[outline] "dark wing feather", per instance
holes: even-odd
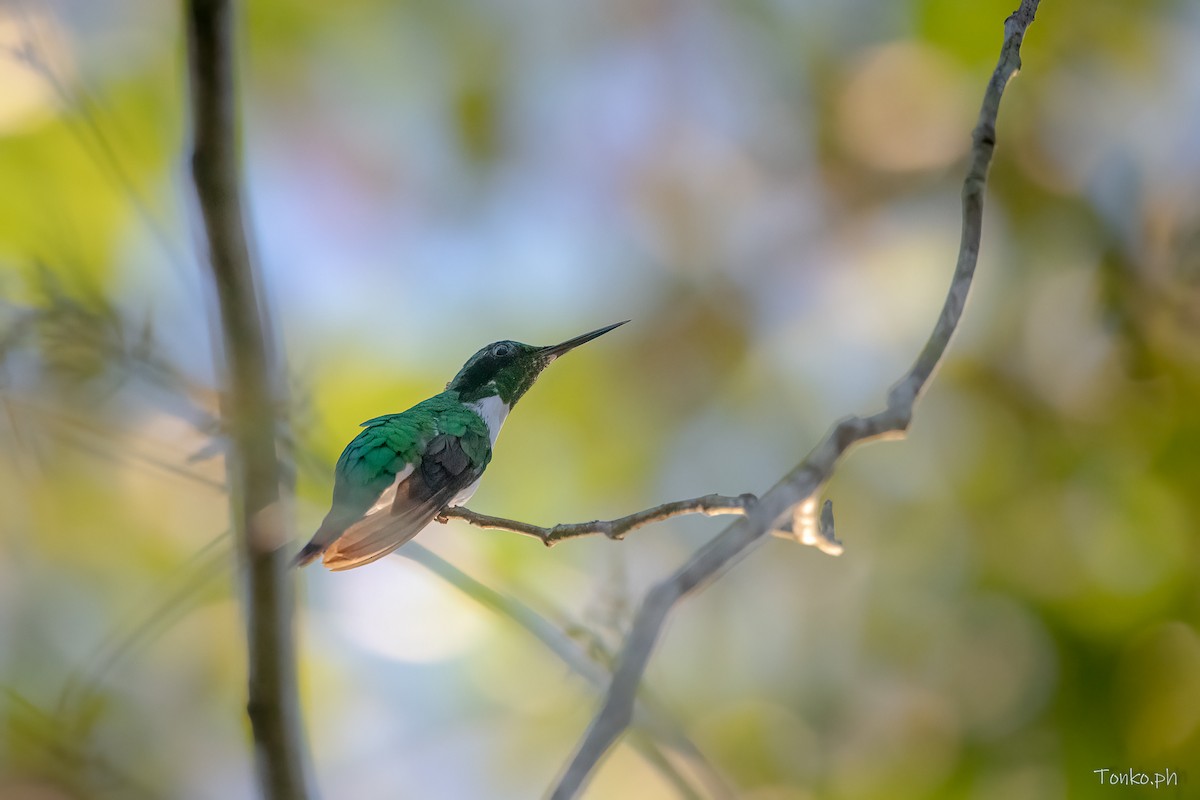
[[[365,428],[346,447],[339,458],[335,470],[335,482],[331,509],[310,541],[295,558],[294,565],[302,566],[317,559],[325,549],[351,526],[365,516],[410,462],[418,457],[422,445],[437,433],[436,424],[431,420],[426,424],[411,415],[395,414],[378,417],[363,424]]]
[[[429,524],[457,494],[480,477],[484,465],[476,467],[456,436],[442,434],[433,438],[426,449],[416,470],[397,487],[396,496],[389,512],[372,514],[349,526],[339,538],[325,550],[323,560],[324,566],[335,571],[346,570],[372,562],[390,553],[412,538]]]

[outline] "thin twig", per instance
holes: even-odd
[[[192,172],[207,239],[206,257],[219,306],[228,384],[220,405],[232,447],[227,458],[239,552],[245,573],[249,676],[247,708],[253,731],[256,765],[262,797],[272,800],[307,798],[305,743],[297,694],[293,623],[294,589],[282,547],[287,541],[280,495],[275,404],[279,383],[263,321],[264,309],[260,300],[243,222],[240,170],[236,144],[237,112],[234,79],[234,17],[230,0],[190,0],[187,4],[187,51],[191,88],[193,141]]]
[[[638,528],[682,515],[701,514],[708,516],[736,515],[744,516],[758,499],[752,494],[733,496],[711,494],[700,497],[671,502],[611,520],[599,520],[577,523],[564,523],[548,527],[477,513],[468,508],[459,506],[447,508],[439,515],[438,520],[460,519],[475,527],[513,532],[538,539],[549,547],[568,539],[592,535],[602,535],[614,540],[622,540],[630,532]]]
[[[747,514],[703,547],[670,578],[651,589],[637,614],[603,704],[551,793],[552,800],[575,798],[600,761],[631,722],[634,697],[668,614],[683,598],[721,574],[778,523],[779,519],[816,496],[848,449],[858,443],[891,435],[903,435],[911,422],[914,404],[943,356],[960,320],[976,266],[982,227],[983,193],[995,143],[995,126],[1003,89],[1020,67],[1020,49],[1026,29],[1032,22],[1040,0],[1022,0],[1019,8],[1005,22],[1005,35],[998,63],[988,85],[973,136],[970,164],[963,189],[962,233],[956,268],[941,312],[930,337],[911,368],[889,391],[886,409],[869,417],[850,416],[836,423],[804,460],[761,498]]]

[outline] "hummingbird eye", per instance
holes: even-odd
[[[495,345],[492,351],[493,357],[503,358],[512,354],[512,346],[506,343],[500,343]]]

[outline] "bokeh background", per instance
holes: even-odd
[[[502,337],[547,344],[622,318],[634,322],[554,364],[511,417],[472,508],[544,524],[616,516],[672,498],[766,490],[841,414],[874,411],[929,333],[957,251],[960,181],[971,127],[1013,0],[622,0],[588,3],[512,0],[422,2],[251,0],[245,4],[240,69],[251,228],[291,391],[284,443],[295,484],[294,537],[308,536],[328,503],[332,464],[362,419],[404,408],[438,390],[475,348]],[[607,759],[586,796],[599,799],[727,795],[761,799],[1200,797],[1200,6],[1188,0],[1047,0],[1025,42],[1025,69],[1004,98],[979,271],[963,325],[905,440],[855,449],[829,488],[846,554],[836,559],[783,540],[770,540],[675,614],[645,681],[649,724]],[[251,798],[255,792],[243,704],[245,663],[216,412],[211,299],[195,260],[179,4],[148,0],[4,0],[0,18],[0,798]],[[596,672],[608,664],[644,591],[724,526],[700,517],[641,530],[622,543],[580,540],[549,550],[529,539],[454,525],[427,530],[409,554],[342,575],[311,568],[299,577],[302,694],[318,784],[324,798],[531,798],[548,787],[597,705]],[[1096,769],[1178,773],[1180,787],[1138,792],[1099,784]]]

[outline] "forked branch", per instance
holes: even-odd
[[[757,501],[756,495],[745,493],[735,497],[715,494],[666,503],[611,520],[598,520],[576,523],[562,523],[547,527],[510,519],[481,514],[463,506],[448,507],[436,519],[442,523],[456,518],[478,528],[511,532],[535,538],[549,547],[569,539],[599,534],[616,541],[622,540],[633,530],[679,516],[698,514],[708,516],[744,516]],[[843,547],[835,536],[831,501],[826,500],[820,515],[815,514],[815,503],[807,503],[798,509],[791,522],[783,524],[773,532],[782,537],[815,547],[830,555],[841,555]]]
[[[1007,19],[999,61],[987,87],[973,138],[970,162],[962,193],[962,230],[957,262],[948,292],[934,329],[910,370],[889,389],[886,409],[867,417],[850,416],[839,421],[808,455],[736,522],[703,547],[671,577],[651,589],[638,612],[603,703],[551,793],[552,800],[567,800],[576,796],[599,763],[631,721],[637,689],[668,614],[684,598],[718,576],[791,514],[796,533],[811,522],[819,491],[830,478],[843,455],[856,443],[904,434],[911,421],[915,403],[943,357],[960,320],[975,271],[981,237],[984,188],[995,145],[997,117],[1003,90],[1020,68],[1020,50],[1026,30],[1033,20],[1040,0],[1021,0],[1020,7]]]

